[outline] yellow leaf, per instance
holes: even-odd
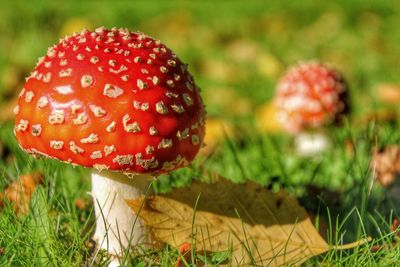
[[[172,193],[159,195],[146,199],[146,204],[140,211],[139,215],[152,230],[156,237],[174,247],[179,247],[186,243],[194,244],[196,249],[206,251],[232,251],[232,265],[252,264],[278,266],[288,264],[298,265],[311,257],[326,252],[330,247],[314,227],[305,210],[298,204],[297,200],[291,197],[284,191],[274,193],[254,183],[236,184],[221,179],[215,183],[210,184],[195,182],[188,188],[175,189]],[[126,201],[137,214],[145,197]]]
[[[277,115],[278,111],[276,106],[273,101],[266,103],[257,110],[255,118],[256,122],[256,124],[259,130],[266,133],[277,133],[282,132],[284,131],[281,124],[278,120]]]

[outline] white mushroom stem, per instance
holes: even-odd
[[[330,139],[323,133],[311,133],[307,132],[307,133],[304,132],[299,134],[295,137],[294,143],[295,141],[295,149],[298,154],[304,156],[317,156],[324,152],[325,151],[331,148],[332,145]]]
[[[92,194],[94,202],[96,221],[96,229],[93,238],[97,243],[99,247],[106,250],[111,254],[119,256],[123,254],[126,249],[139,245],[148,246],[151,241],[149,232],[144,223],[128,206],[125,199],[134,199],[143,195],[152,193],[151,188],[151,184],[153,177],[149,175],[137,175],[130,179],[126,175],[116,172],[104,171],[98,172],[93,170],[92,175]]]

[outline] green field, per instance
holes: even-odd
[[[0,266],[103,266],[108,257],[103,253],[93,255],[93,244],[90,239],[94,224],[92,200],[87,193],[90,189],[89,170],[49,160],[35,159],[20,151],[13,134],[13,118],[9,104],[22,88],[26,77],[34,68],[37,58],[45,54],[47,47],[58,42],[61,37],[83,27],[94,29],[99,26],[112,27],[125,27],[132,31],[141,31],[160,40],[173,50],[187,64],[201,90],[209,117],[216,118],[232,125],[233,133],[219,143],[216,152],[206,158],[200,157],[191,166],[160,177],[155,187],[161,193],[189,184],[192,179],[208,180],[204,170],[218,173],[234,182],[253,181],[277,191],[282,188],[298,198],[300,203],[311,213],[319,215],[328,225],[330,243],[350,242],[369,236],[374,238],[373,243],[352,250],[327,252],[306,262],[305,266],[396,266],[400,260],[399,238],[391,227],[392,220],[400,215],[399,180],[389,187],[381,187],[374,179],[370,165],[372,149],[400,143],[399,102],[384,101],[379,89],[384,84],[400,84],[400,4],[395,1],[363,1],[359,0],[319,2],[310,0],[294,1],[48,1],[12,1],[0,0],[0,118],[0,192],[21,175],[38,170],[44,174],[45,180],[32,197],[31,210],[28,216],[17,216],[8,204],[0,212]],[[293,150],[293,138],[283,133],[266,133],[257,130],[255,113],[258,108],[272,99],[277,82],[287,67],[300,61],[314,59],[327,62],[343,72],[350,86],[351,113],[341,127],[329,127],[325,131],[333,141],[332,149],[312,158],[298,156]],[[131,256],[127,266],[172,266],[179,254],[171,247]],[[83,199],[87,204],[82,210],[75,206],[76,199]],[[370,249],[380,244],[384,248],[376,252]]]

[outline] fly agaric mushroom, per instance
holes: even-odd
[[[313,61],[299,64],[290,68],[278,83],[275,101],[278,111],[277,119],[287,131],[294,134],[301,133],[301,140],[296,141],[301,150],[308,154],[312,154],[317,151],[308,148],[309,146],[313,147],[319,151],[329,146],[324,136],[315,133],[312,135],[304,134],[305,131],[317,129],[329,124],[340,121],[342,115],[348,111],[347,95],[348,89],[347,84],[341,74],[332,68],[324,64]],[[319,144],[314,146],[315,141]]]
[[[150,244],[151,238],[142,220],[130,212],[124,199],[133,199],[145,193],[156,174],[165,173],[189,164],[195,157],[203,141],[205,112],[199,92],[187,68],[173,52],[158,41],[141,33],[131,32],[125,29],[111,29],[99,28],[92,32],[87,30],[63,39],[56,45],[49,48],[47,54],[40,59],[35,69],[27,79],[26,83],[19,96],[18,104],[15,109],[16,116],[15,135],[22,149],[31,154],[49,157],[73,164],[92,168],[92,193],[95,205],[96,227],[94,238],[102,248],[107,249],[111,254],[118,255],[126,248],[140,244]],[[129,180],[125,174],[134,174]]]

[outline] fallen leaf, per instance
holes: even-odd
[[[0,114],[0,122],[5,122],[14,120],[15,115],[14,113],[14,109],[17,105],[18,99],[17,97],[13,97],[13,98],[6,102],[2,104],[2,111]]]
[[[396,216],[393,220],[392,224],[391,225],[391,229],[389,229],[393,232],[396,232],[397,231],[396,235],[399,239],[400,237],[400,231],[397,230],[400,230],[400,222],[398,218]]]
[[[297,200],[291,197],[284,191],[274,193],[254,183],[234,184],[224,179],[220,179],[217,183],[210,184],[195,182],[188,188],[175,189],[172,193],[158,195],[146,200],[146,205],[140,210],[144,197],[126,201],[129,206],[142,218],[160,240],[178,248],[186,243],[194,244],[196,251],[232,251],[231,264],[236,265],[244,265],[248,264],[277,266],[294,264],[298,265],[312,257],[328,251],[330,246],[319,234],[313,225],[304,209],[298,204]],[[349,248],[361,244],[361,242],[343,246]]]
[[[205,155],[209,155],[213,153],[218,146],[226,137],[233,138],[233,132],[234,132],[232,124],[227,121],[220,118],[214,118],[207,118],[206,129],[206,133],[204,139],[205,146],[200,150],[200,154]]]
[[[73,34],[75,32],[80,32],[82,29],[87,28],[85,29],[90,29],[92,25],[86,18],[80,17],[75,17],[68,19],[62,26],[60,32],[61,36],[69,36]]]
[[[266,133],[278,133],[283,131],[283,128],[277,117],[278,115],[278,110],[276,106],[273,101],[266,103],[259,108],[256,113],[255,119],[256,121],[256,125],[259,130]]]
[[[397,175],[400,175],[400,147],[395,145],[391,145],[380,149],[374,149],[372,153],[371,168],[373,170],[375,179],[382,185],[386,187],[394,183],[396,179]]]
[[[0,193],[0,207],[4,206],[3,200],[6,199],[10,202],[12,207],[17,214],[27,214],[29,211],[29,206],[32,193],[36,190],[37,185],[41,183],[43,178],[40,173],[37,172],[32,174],[20,175],[19,180],[12,183],[5,189],[4,193]]]
[[[377,252],[386,249],[392,249],[393,247],[394,246],[399,245],[400,233],[398,230],[400,226],[399,219],[396,217],[394,217],[390,229],[391,232],[395,233],[395,237],[391,244],[386,242],[382,244],[375,245],[370,248],[371,252]]]
[[[381,101],[388,104],[396,104],[400,103],[400,85],[398,84],[387,83],[383,83],[376,86],[376,90],[377,98]]]

